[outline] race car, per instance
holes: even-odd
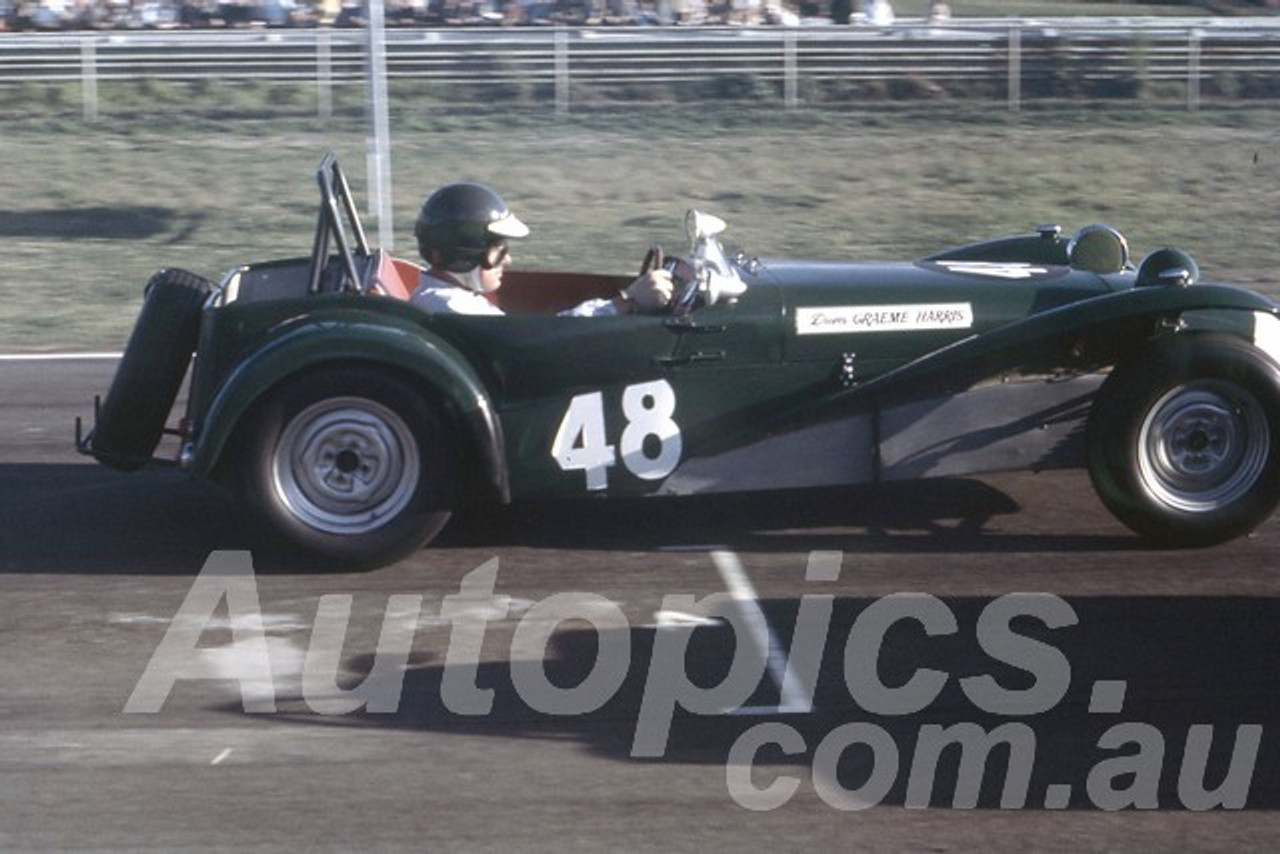
[[[140,315],[90,431],[77,426],[77,447],[107,465],[129,472],[155,461],[227,483],[291,550],[341,565],[374,567],[402,558],[430,542],[463,501],[509,502],[573,496],[661,496],[821,487],[1021,469],[1085,467],[1103,503],[1137,534],[1158,546],[1206,546],[1246,534],[1271,516],[1280,493],[1280,306],[1256,292],[1200,282],[1199,268],[1187,252],[1163,247],[1133,264],[1125,237],[1107,225],[1089,225],[1068,234],[1056,225],[896,263],[843,263],[772,259],[726,248],[724,220],[698,210],[687,214],[688,252],[672,259],[650,251],[644,264],[670,270],[678,289],[666,313],[573,318],[556,312],[588,298],[614,296],[632,277],[592,272],[508,271],[499,293],[503,315],[428,314],[408,302],[422,269],[370,246],[338,160],[328,153],[316,171],[321,203],[310,256],[237,266],[216,283],[184,270],[161,270],[147,285]],[[174,403],[188,375],[185,411],[172,427]]]

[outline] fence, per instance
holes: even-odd
[[[782,28],[710,27],[389,29],[386,34],[386,65],[389,80],[414,80],[435,86],[452,102],[488,102],[517,88],[527,97],[552,99],[563,114],[585,98],[714,98],[774,95],[789,109],[814,100],[872,94],[882,97],[921,97],[941,93],[994,100],[1013,111],[1038,98],[1157,96],[1192,111],[1207,101],[1243,97],[1273,97],[1280,89],[1280,18],[1251,19],[1155,19],[1103,21],[1090,19],[953,21],[944,26],[907,22],[885,29],[818,25]],[[219,31],[0,34],[0,87],[20,83],[75,82],[82,88],[85,117],[94,119],[99,113],[99,82],[138,80],[251,80],[313,85],[322,118],[332,109],[334,89],[364,81],[367,37],[361,30],[319,28]]]

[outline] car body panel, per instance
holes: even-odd
[[[331,297],[274,301],[266,304],[212,308],[205,312],[201,349],[194,373],[187,420],[193,425],[189,468],[198,478],[214,475],[236,430],[251,415],[253,407],[281,383],[310,371],[338,364],[364,363],[379,370],[400,370],[442,395],[466,425],[488,481],[504,499],[508,494],[501,428],[486,389],[465,358],[446,341],[425,332],[419,312],[390,300],[336,295]]]
[[[601,272],[507,271],[498,299],[506,315],[427,314],[408,302],[420,268],[368,248],[335,161],[321,166],[322,206],[312,256],[241,266],[227,275],[203,307],[180,460],[197,477],[216,477],[228,466],[261,405],[301,378],[353,365],[398,376],[440,410],[467,479],[498,500],[590,496],[674,495],[858,484],[885,480],[1083,465],[1092,404],[1108,376],[1169,338],[1224,335],[1249,343],[1269,365],[1280,360],[1280,307],[1265,297],[1233,286],[1197,283],[1198,266],[1177,249],[1132,265],[1124,238],[1107,226],[1086,226],[1067,239],[1057,227],[955,248],[912,262],[858,263],[730,256],[719,240],[723,221],[691,211],[689,255],[674,264],[681,296],[665,314],[581,317],[557,313],[581,301],[611,297],[631,279]]]
[[[887,265],[754,260],[743,275],[748,291],[734,303],[701,308],[688,315],[599,317],[426,315],[394,299],[342,294],[237,302],[207,311],[190,418],[196,426],[192,471],[202,476],[213,471],[239,421],[277,384],[303,371],[353,361],[403,371],[440,392],[465,421],[484,462],[484,480],[504,497],[687,493],[701,489],[767,488],[777,476],[708,475],[708,466],[722,468],[730,451],[757,443],[765,457],[787,460],[785,482],[797,486],[862,482],[923,472],[984,470],[972,464],[898,465],[913,452],[894,451],[887,425],[911,424],[990,377],[1100,370],[1134,339],[1189,319],[1195,326],[1247,332],[1258,314],[1274,316],[1275,306],[1257,294],[1230,287],[1137,288],[1065,267],[1008,263],[953,269],[934,261]],[[627,390],[665,383],[674,395],[681,447],[677,470],[637,474],[616,460],[589,484],[579,470],[562,468],[551,451],[567,413],[581,395],[599,395],[607,447],[616,448],[628,419],[622,403]],[[1054,396],[1030,386],[1002,401],[1001,407],[1036,407]],[[1013,464],[1054,454],[1007,453]],[[981,432],[972,416],[957,420]],[[842,430],[819,425],[840,420]]]

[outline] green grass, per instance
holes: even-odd
[[[1276,295],[1274,264],[1280,149],[1273,112],[1261,108],[1197,114],[1093,110],[1084,106],[1010,114],[998,108],[944,104],[890,109],[704,112],[690,106],[592,112],[558,119],[536,109],[450,117],[407,110],[397,112],[392,152],[396,250],[412,256],[412,222],[423,195],[439,183],[467,176],[495,184],[535,231],[517,250],[516,264],[547,269],[633,270],[651,241],[679,249],[683,211],[695,205],[728,219],[730,240],[759,255],[876,259],[909,258],[955,244],[1056,222],[1069,229],[1100,220],[1123,229],[1138,255],[1165,244],[1181,245],[1196,254],[1207,278],[1237,282]],[[0,352],[122,347],[149,273],[162,266],[182,266],[214,278],[237,263],[308,253],[317,199],[313,171],[326,148],[339,152],[358,197],[365,198],[364,123],[341,118],[320,129],[313,120],[108,119],[91,127],[70,118],[8,120],[0,140],[0,243],[6,256],[0,279]]]

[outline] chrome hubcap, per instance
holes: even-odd
[[[376,529],[405,508],[412,499],[420,478],[420,463],[416,441],[408,425],[395,412],[371,400],[346,396],[314,403],[290,421],[282,435],[272,460],[273,482],[279,498],[296,518],[318,531],[340,535],[360,534]]]
[[[1167,394],[1151,409],[1141,428],[1139,454],[1139,474],[1148,492],[1170,507],[1190,513],[1203,513],[1221,509],[1245,496],[1262,475],[1269,455],[1270,438],[1266,417],[1256,399],[1230,383],[1202,382],[1178,387]]]

